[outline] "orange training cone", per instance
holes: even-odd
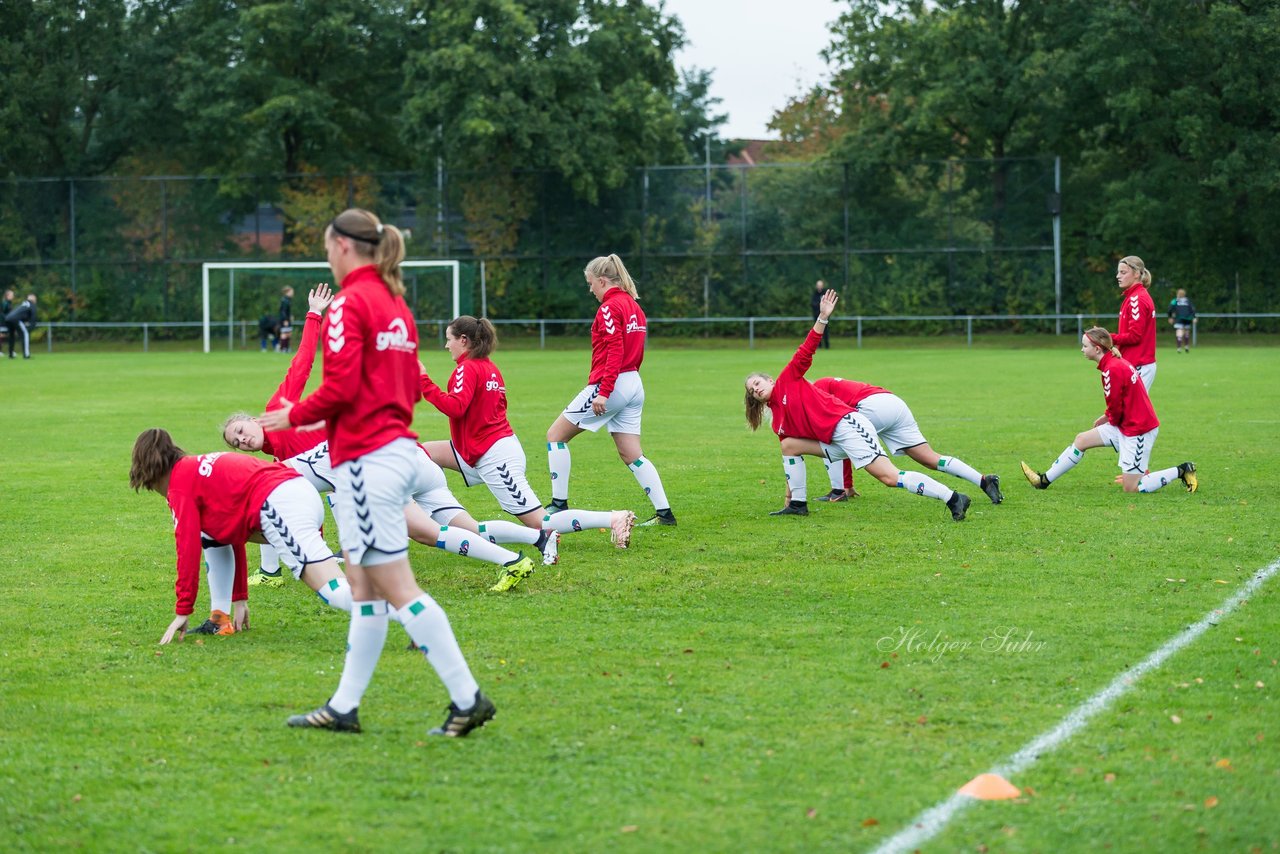
[[[959,789],[959,793],[981,800],[999,800],[1016,798],[1022,794],[1019,789],[997,774],[986,773],[978,776]]]

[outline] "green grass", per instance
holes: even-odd
[[[1270,347],[1203,348],[1188,358],[1164,351],[1153,398],[1163,423],[1152,466],[1197,461],[1202,491],[1126,496],[1113,485],[1114,453],[1097,449],[1047,493],[1032,491],[1017,472],[1020,457],[1042,468],[1101,410],[1097,372],[1067,343],[1049,350],[838,348],[820,353],[812,373],[874,380],[907,399],[935,449],[1002,475],[1008,500],[997,508],[976,497],[968,522],[953,524],[940,504],[857,479],[864,497],[799,518],[768,518],[783,494],[776,438],[744,428],[741,379],[751,370],[777,371],[791,354],[781,346],[697,351],[656,347],[646,359],[645,451],[662,472],[680,527],[638,530],[632,550],[617,554],[599,531],[566,537],[559,566],[540,571],[509,596],[487,594],[488,566],[415,548],[418,578],[446,609],[475,674],[500,708],[494,724],[458,743],[425,739],[448,700],[434,675],[395,628],[361,710],[362,736],[288,731],[283,718],[321,703],[337,685],[347,623],[299,585],[252,595],[253,630],[236,636],[157,647],[173,608],[172,520],[161,497],[127,489],[129,450],[140,429],[165,425],[190,452],[219,449],[218,424],[229,411],[259,408],[283,375],[284,358],[266,353],[56,354],[2,365],[5,448],[0,469],[0,833],[14,849],[190,851],[225,844],[252,850],[655,851],[867,850],[1040,733],[1212,608],[1279,553],[1280,350]],[[1280,844],[1279,594],[1276,581],[1016,780],[1024,799],[974,805],[925,850],[1275,850]],[[500,351],[515,426],[530,457],[532,484],[549,499],[542,435],[585,378],[586,352]],[[604,436],[575,439],[572,499],[584,507],[650,509]],[[910,630],[958,645],[947,653],[885,648]],[[499,516],[494,499],[449,477],[477,519]],[[1042,645],[996,653],[982,642],[1005,628]],[[422,407],[416,426],[425,437],[443,437],[445,420]],[[817,462],[808,467],[812,493],[826,491]],[[436,373],[447,369],[444,353],[425,356]]]

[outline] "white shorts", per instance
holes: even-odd
[[[855,469],[861,469],[873,462],[877,457],[886,455],[879,443],[873,426],[868,419],[856,410],[845,415],[837,425],[830,443],[820,443],[825,456],[830,461],[849,459]]]
[[[540,500],[529,485],[526,475],[527,460],[521,445],[515,436],[506,436],[494,443],[482,456],[475,467],[468,464],[453,450],[455,460],[467,488],[483,482],[488,487],[504,511],[516,517],[542,508]]]
[[[875,430],[880,441],[895,455],[901,455],[906,449],[928,443],[919,428],[911,410],[901,398],[891,393],[879,393],[868,396],[858,403],[857,411],[867,419]]]
[[[411,501],[428,513],[438,525],[447,525],[455,516],[466,511],[448,487],[446,477],[442,468],[432,460],[425,451],[419,448],[424,463],[423,484],[411,495]]]
[[[591,405],[599,390],[599,383],[587,385],[562,412],[564,418],[582,429],[595,432],[607,424],[610,433],[640,434],[642,412],[645,396],[643,385],[638,372],[630,371],[619,374],[612,394],[609,396],[605,414],[600,416],[595,415]]]
[[[407,551],[409,537],[403,508],[419,494],[427,492],[432,484],[432,466],[443,483],[443,475],[413,439],[400,438],[362,456],[334,467],[335,482],[342,500],[333,508],[338,522],[340,543],[352,562],[365,566],[384,564],[397,559]]]
[[[1153,385],[1155,380],[1157,367],[1156,363],[1151,363],[1146,365],[1135,367],[1135,370],[1138,374],[1147,390],[1149,391]]]
[[[1191,322],[1176,322],[1175,320],[1174,326],[1175,330],[1189,330],[1193,327]]]
[[[1115,425],[1105,424],[1096,428],[1104,445],[1115,449],[1118,453],[1118,465],[1124,474],[1144,474],[1148,471],[1151,454],[1159,430],[1159,426],[1137,436],[1125,436]]]
[[[259,519],[263,535],[278,554],[281,561],[289,568],[296,579],[300,579],[307,565],[336,557],[319,533],[324,519],[324,508],[318,492],[301,478],[293,478],[276,487],[268,496],[261,509]]]

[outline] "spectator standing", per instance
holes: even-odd
[[[8,333],[8,355],[10,359],[16,358],[14,350],[16,341],[21,340],[23,359],[31,359],[29,333],[36,323],[36,312],[37,298],[34,293],[30,293],[23,302],[5,313],[4,320]]]
[[[1191,300],[1187,297],[1185,289],[1179,288],[1176,292],[1176,298],[1171,301],[1168,311],[1169,321],[1174,327],[1177,352],[1182,353],[1184,346],[1187,353],[1191,352],[1192,332],[1197,321],[1195,307]]]

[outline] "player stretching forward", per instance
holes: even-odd
[[[431,476],[429,462],[409,428],[419,393],[416,324],[403,298],[405,287],[400,273],[405,249],[401,232],[364,210],[350,209],[336,216],[324,231],[327,259],[342,292],[331,306],[320,333],[325,345],[322,385],[307,398],[264,414],[259,422],[268,431],[325,421],[340,500],[336,510],[353,600],[343,672],[334,695],[318,709],[288,718],[289,726],[359,732],[358,707],[372,677],[387,637],[389,604],[398,611],[403,626],[447,688],[451,700],[444,723],[429,734],[460,737],[494,717],[495,705],[481,692],[465,660],[443,609],[417,585],[407,556],[408,538],[404,509],[414,493],[427,489]]]
[[[933,450],[921,432],[910,409],[904,400],[880,387],[852,380],[834,377],[814,380],[814,388],[832,395],[864,415],[875,429],[879,440],[886,444],[894,455],[904,454],[930,469],[953,475],[979,486],[994,504],[1001,504],[1000,478],[996,475],[983,475],[958,458],[941,456]],[[833,488],[828,500],[844,491],[835,486],[843,453],[837,448],[809,440],[787,437],[781,440],[785,471],[790,472],[795,468],[788,460],[807,454],[822,457],[831,477]],[[771,515],[807,515],[802,499],[796,503],[794,493],[787,506]]]
[[[229,597],[235,600],[235,628],[245,628],[248,618],[244,580],[243,544],[260,535],[276,548],[296,577],[308,584],[327,604],[344,611],[351,611],[351,591],[335,558],[320,534],[324,513],[319,495],[293,470],[276,463],[224,452],[190,456],[178,448],[167,431],[155,427],[140,434],[133,449],[129,483],[136,491],[144,487],[165,496],[173,514],[177,557],[176,616],[162,637],[161,645],[184,635],[199,587],[199,557],[203,539],[217,545],[237,547],[236,591]],[[216,580],[218,557],[210,561],[211,598],[218,600],[222,583]]]
[[[532,573],[532,561],[521,554],[496,546],[495,542],[524,542],[524,538],[469,538],[465,532],[480,533],[479,525],[461,506],[449,490],[442,470],[428,459],[427,463],[431,478],[404,508],[410,538],[423,544],[503,567],[504,573]],[[336,493],[328,442],[322,430],[300,430],[292,427],[281,430],[265,430],[249,413],[236,413],[223,424],[223,438],[230,447],[246,451],[262,451],[296,470],[321,494],[331,493],[334,505],[342,499]],[[267,403],[268,410],[301,397],[312,369],[322,315],[332,300],[327,284],[322,283],[308,294],[309,309],[300,342],[285,379]],[[279,570],[272,572],[265,567],[275,564],[276,556],[269,546],[263,546],[262,568],[249,582],[276,586],[281,583]],[[419,444],[424,456],[427,449]]]
[[[645,395],[639,371],[643,359],[646,336],[646,316],[637,303],[637,289],[618,255],[594,258],[583,271],[590,290],[600,304],[592,326],[592,357],[588,383],[550,427],[547,434],[549,467],[552,481],[552,502],[546,508],[552,514],[567,510],[571,461],[568,442],[586,429],[594,432],[607,425],[620,455],[652,503],[656,514],[641,525],[677,525],[657,469],[643,454],[640,441],[641,419]]]
[[[596,512],[573,510],[544,516],[540,500],[526,480],[526,456],[506,416],[507,402],[504,380],[498,368],[489,358],[498,341],[492,322],[464,314],[450,323],[445,332],[445,347],[457,365],[443,391],[428,376],[425,366],[420,363],[422,396],[449,419],[451,440],[429,442],[423,446],[438,465],[461,472],[465,486],[485,483],[504,510],[522,521],[523,527],[506,521],[481,521],[478,532],[499,542],[522,542],[536,546],[543,554],[544,566],[558,562],[558,535],[592,527],[610,527],[616,547],[626,549],[635,515],[629,511]],[[514,587],[525,576],[507,567],[491,590],[500,592]]]
[[[1155,492],[1176,478],[1182,480],[1188,492],[1196,492],[1198,485],[1195,463],[1185,462],[1172,468],[1145,474],[1159,429],[1159,422],[1138,371],[1121,357],[1108,330],[1094,326],[1083,334],[1081,351],[1085,358],[1098,364],[1107,411],[1094,422],[1093,429],[1080,433],[1055,461],[1046,473],[1039,473],[1022,461],[1021,466],[1024,474],[1034,487],[1043,490],[1076,465],[1088,449],[1106,446],[1114,448],[1118,453],[1124,492]]]
[[[783,440],[794,438],[819,442],[833,446],[850,459],[856,469],[864,469],[887,486],[908,489],[916,494],[944,501],[956,522],[964,519],[971,500],[967,495],[950,489],[922,474],[897,470],[880,448],[873,425],[851,405],[817,388],[803,377],[810,366],[838,297],[834,290],[828,289],[823,295],[817,320],[791,360],[775,380],[765,373],[754,373],[746,378],[745,406],[747,423],[754,431],[760,425],[766,405],[770,408],[773,431]],[[807,515],[803,456],[784,456],[784,469],[792,486],[792,497],[787,506],[791,511],[774,515]]]

